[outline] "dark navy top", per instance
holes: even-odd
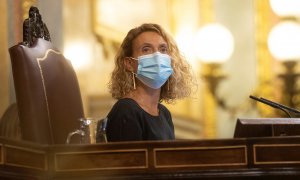
[[[174,128],[171,115],[168,109],[162,104],[158,104],[159,116],[154,116],[150,114],[145,111],[139,106],[137,102],[132,99],[128,98],[124,98],[117,101],[112,108],[107,117],[108,118],[106,132],[108,141],[133,141],[156,140],[171,140],[175,139]]]

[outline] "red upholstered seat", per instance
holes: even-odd
[[[21,43],[10,48],[9,51],[11,59],[17,104],[22,136],[24,140],[47,144],[64,144],[69,133],[80,126],[78,119],[84,116],[83,108],[79,85],[77,79],[76,74],[70,62],[66,60],[59,50],[54,47],[52,43],[38,36],[32,39],[31,43]]]
[[[38,38],[32,47],[28,47],[20,44],[12,47],[9,50],[11,58],[14,82],[20,121],[22,136],[24,140],[50,144],[65,143],[68,133],[79,127],[78,119],[84,117],[83,108],[79,87],[76,75],[69,61],[65,59],[63,55],[48,41]]]

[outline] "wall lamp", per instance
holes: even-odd
[[[270,4],[272,9],[280,18],[280,20],[271,30],[268,37],[268,47],[272,56],[277,60],[281,62],[281,64],[284,68],[284,72],[277,76],[282,80],[283,84],[282,93],[282,103],[288,105],[286,106],[295,107],[300,104],[300,90],[297,84],[298,79],[300,75],[297,71],[297,64],[300,59],[300,25],[297,20],[300,14],[298,9],[300,6],[300,1],[290,0],[281,1],[279,0],[270,0]]]
[[[225,61],[229,59],[233,52],[234,46],[233,37],[229,30],[220,24],[215,23],[211,24],[208,24],[201,28],[197,33],[195,38],[196,42],[196,56],[201,62],[200,76],[204,79],[206,86],[203,90],[204,94],[203,99],[204,108],[203,113],[204,120],[203,121],[203,125],[207,128],[203,133],[205,137],[212,138],[216,136],[217,108],[219,106],[224,108],[226,107],[223,99],[218,97],[217,92],[218,87],[221,81],[228,77],[226,75],[221,68]]]
[[[224,103],[222,99],[218,98],[217,93],[217,89],[221,81],[228,77],[226,75],[222,70],[222,66],[231,56],[233,52],[234,48],[234,42],[233,37],[231,33],[227,28],[220,24],[216,23],[211,23],[213,24],[208,24],[203,27],[197,32],[195,40],[196,40],[196,54],[197,58],[201,61],[201,77],[204,79],[211,94],[214,98],[217,103],[222,107],[224,107]]]

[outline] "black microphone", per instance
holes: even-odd
[[[299,114],[300,114],[300,111],[296,109],[294,109],[290,107],[277,103],[274,102],[264,98],[261,98],[262,100],[275,104],[280,107],[288,110],[294,113]]]
[[[274,102],[266,99],[264,98],[258,98],[254,96],[250,95],[249,97],[255,100],[268,105],[274,108],[276,108],[282,110],[284,112],[291,118],[291,116],[288,111],[297,112],[295,113],[300,113],[300,111],[296,110],[280,104]]]

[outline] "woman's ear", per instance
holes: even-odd
[[[130,71],[131,73],[134,69],[133,66],[133,62],[132,61],[129,57],[125,57],[124,59],[124,63],[126,70]]]

